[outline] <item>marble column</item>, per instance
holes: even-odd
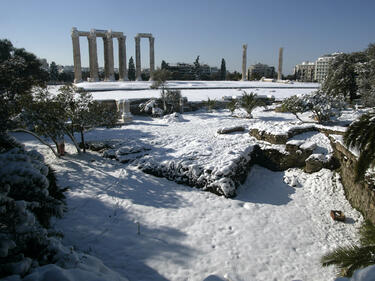
[[[106,37],[104,37],[106,36],[102,37],[103,41],[104,58],[104,80],[106,81],[109,76],[109,72],[108,59],[108,41]]]
[[[154,80],[153,79],[153,73],[155,69],[155,64],[154,47],[154,37],[150,37],[149,40],[150,59],[150,81]]]
[[[241,47],[243,47],[242,60],[242,79],[240,80],[245,81],[247,80],[246,77],[246,69],[247,53],[247,44],[245,44]]]
[[[135,43],[136,61],[136,81],[142,81],[141,74],[141,62],[140,45],[140,37],[136,36],[135,39]]]
[[[81,59],[80,51],[79,34],[79,33],[77,29],[78,28],[73,27],[72,30],[71,34],[73,47],[73,51],[74,71],[74,84],[82,81]]]
[[[119,80],[124,81],[128,81],[127,69],[126,64],[126,36],[119,36],[118,39],[118,43],[119,61]]]
[[[282,46],[279,50],[279,58],[278,71],[278,75],[277,79],[279,80],[282,80],[282,72],[283,56],[283,49]]]
[[[88,37],[89,55],[90,73],[90,77],[89,81],[92,82],[94,82],[99,81],[98,68],[97,48],[96,40],[96,36],[95,29],[92,29]]]
[[[112,31],[110,30],[108,30],[106,34],[107,48],[107,63],[108,69],[106,79],[106,81],[113,81],[115,80],[114,71],[114,63],[113,44],[113,40]]]

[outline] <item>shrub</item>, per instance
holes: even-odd
[[[251,117],[252,119],[252,112],[256,107],[265,105],[264,104],[264,102],[262,100],[258,99],[256,94],[252,93],[249,94],[244,91],[240,101],[240,105],[248,114],[250,119]]]
[[[356,172],[356,180],[362,179],[366,171],[371,165],[375,164],[375,113],[370,113],[361,116],[360,119],[352,123],[349,127],[345,133],[344,138],[345,144],[349,147],[357,147],[360,152],[360,156],[357,164],[355,168]]]
[[[42,155],[35,151],[27,151],[13,139],[5,134],[0,134],[0,167],[0,209],[0,278],[12,274],[18,274],[22,275],[26,274],[31,267],[36,261],[40,264],[48,263],[53,253],[49,250],[50,242],[49,236],[51,233],[48,229],[51,216],[61,217],[64,209],[64,199],[63,190],[59,189],[56,183],[53,173],[45,163]]]

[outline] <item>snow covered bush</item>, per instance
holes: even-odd
[[[49,236],[54,233],[47,229],[52,216],[58,217],[62,216],[64,207],[64,199],[63,190],[59,189],[56,184],[56,180],[53,173],[45,163],[42,155],[35,151],[27,151],[12,138],[5,134],[0,134],[0,141],[0,244],[0,277],[15,274],[24,275],[32,268],[40,264],[44,264],[49,263],[52,254],[49,250],[50,240]]]
[[[317,122],[322,123],[326,122],[330,120],[332,116],[338,115],[345,106],[345,98],[341,95],[335,95],[337,96],[330,95],[320,90],[307,94],[299,96],[293,96],[285,100],[282,105],[282,110],[284,110],[292,113],[298,117],[296,113],[301,113],[309,111],[312,111]]]
[[[352,123],[347,130],[344,136],[344,140],[345,144],[349,147],[356,147],[360,151],[360,155],[356,168],[356,176],[357,180],[361,179],[365,174],[366,170],[371,166],[375,164],[375,112],[367,114],[361,116],[360,119]]]
[[[179,90],[166,90],[164,98],[162,95],[162,97],[163,103],[165,104],[165,108],[164,109],[166,114],[169,114],[174,112],[178,112],[180,111],[179,106],[180,108],[180,101],[182,97],[181,95],[181,91]]]
[[[216,100],[214,99],[212,99],[208,98],[207,101],[204,102],[207,108],[208,113],[209,112],[212,112],[216,104]]]
[[[293,95],[283,100],[281,107],[281,112],[289,112],[295,115],[298,120],[302,121],[297,114],[305,111],[304,106],[304,104],[302,100],[299,96],[295,95]]]
[[[359,94],[364,105],[369,106],[375,106],[375,44],[370,44],[368,48],[364,51],[338,55],[332,63],[329,69],[327,77],[322,86],[322,88],[327,94],[335,96],[340,94],[351,100],[358,98]]]
[[[163,115],[163,111],[162,109],[158,107],[156,99],[150,99],[150,100],[144,103],[142,103],[139,105],[140,111],[145,113],[150,114],[155,117],[160,117]]]

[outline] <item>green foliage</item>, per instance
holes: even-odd
[[[161,69],[164,70],[168,70],[168,63],[167,63],[163,60],[162,59],[161,65]]]
[[[298,120],[302,121],[297,114],[305,111],[304,108],[305,107],[302,99],[296,95],[293,95],[288,98],[284,99],[281,106],[281,111],[284,112],[289,112],[295,115]]]
[[[216,100],[214,99],[212,99],[208,98],[206,102],[205,100],[205,104],[207,108],[208,112],[212,112],[216,104]]]
[[[355,52],[347,54],[342,54],[336,57],[329,69],[327,77],[321,88],[330,95],[335,95],[342,94],[347,98],[351,100],[357,98],[359,93],[364,104],[368,106],[375,106],[375,45],[371,43],[366,50],[362,52]]]
[[[253,110],[254,109],[259,106],[263,106],[265,105],[263,101],[257,98],[257,95],[253,93],[247,93],[244,91],[240,101],[240,105],[248,114],[250,119],[251,117],[252,119],[252,114],[251,114]]]
[[[15,142],[14,139],[0,132],[0,166],[6,168],[0,170],[0,239],[2,243],[0,262],[0,278],[9,275],[15,274],[15,266],[24,263],[24,267],[18,269],[17,274],[25,274],[30,269],[32,259],[41,265],[50,262],[49,258],[55,254],[49,250],[50,243],[48,229],[51,217],[61,217],[64,207],[64,191],[57,186],[53,173],[44,162],[43,156],[35,151],[26,151],[23,146]],[[10,246],[4,248],[4,244]]]
[[[199,61],[200,56],[198,55],[194,63],[194,72],[195,80],[201,80],[201,67]]]
[[[152,89],[163,88],[163,89],[165,88],[165,84],[168,79],[170,79],[171,74],[168,70],[164,69],[158,69],[154,71],[153,76],[153,80],[154,80],[151,86]]]
[[[220,72],[220,78],[221,80],[225,80],[226,78],[226,63],[224,59],[225,58],[222,58]]]
[[[359,180],[363,177],[366,171],[370,166],[375,164],[375,113],[370,113],[361,116],[360,119],[352,123],[347,130],[344,136],[344,140],[345,144],[349,147],[356,147],[360,150],[360,155],[357,166],[355,167],[356,171],[356,179]]]
[[[335,96],[341,94],[348,98],[352,100],[357,97],[358,87],[356,81],[357,74],[355,68],[356,63],[362,62],[365,60],[365,56],[360,52],[356,53],[346,54],[341,54],[337,56],[331,64],[328,73],[327,77],[322,86],[322,90],[326,92],[327,94]]]
[[[49,138],[54,142],[57,148],[59,142],[64,138],[66,128],[67,116],[64,108],[64,104],[60,102],[45,89],[39,88],[35,94],[33,99],[24,109],[21,115],[21,119],[22,119],[26,127],[37,134],[37,135],[42,136]]]
[[[48,73],[41,68],[41,64],[35,55],[27,52],[23,49],[14,48],[10,41],[6,40],[0,40],[0,121],[0,131],[4,131],[10,128],[13,124],[12,119],[20,112],[24,105],[29,103],[32,98],[32,94],[31,91],[34,86],[45,86],[48,79]]]
[[[135,71],[135,67],[133,58],[131,57],[130,57],[128,65],[128,77],[130,81],[134,81],[136,79],[135,75],[136,75]]]
[[[181,95],[181,91],[179,90],[167,90],[161,93],[161,99],[163,103],[165,113],[169,114],[175,112],[179,112],[180,101],[182,97]]]
[[[53,60],[50,65],[49,72],[49,77],[50,81],[58,81],[59,79],[59,75],[56,63]]]
[[[368,221],[361,226],[360,232],[361,240],[360,239],[361,244],[342,247],[337,248],[331,252],[326,254],[321,258],[321,262],[323,266],[336,265],[340,271],[339,276],[351,277],[355,270],[369,266],[375,264],[375,228],[373,224]]]
[[[238,103],[236,99],[232,99],[227,105],[227,107],[230,111],[233,116],[234,111],[238,108]]]

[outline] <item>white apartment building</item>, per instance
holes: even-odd
[[[315,75],[314,80],[315,80],[320,83],[322,83],[325,79],[328,73],[328,69],[329,69],[331,63],[335,57],[342,53],[332,53],[332,54],[321,56],[323,57],[318,58],[316,62],[315,63]]]

